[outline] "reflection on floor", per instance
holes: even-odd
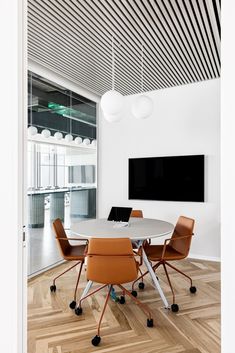
[[[55,264],[57,264],[63,260],[59,252],[56,242],[54,233],[52,229],[52,225],[49,219],[50,214],[49,209],[45,209],[45,224],[44,228],[40,228],[28,229],[28,237],[27,246],[28,252],[27,256],[28,270],[28,276],[32,276],[45,269]],[[69,229],[70,225],[85,219],[77,218],[70,218],[69,211],[69,207],[65,207],[65,222],[64,224],[65,228]],[[68,233],[70,231],[65,231]]]

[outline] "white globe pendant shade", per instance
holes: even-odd
[[[117,122],[121,120],[122,118],[122,113],[118,113],[120,114],[103,114],[103,116],[107,121],[112,123],[113,122]]]
[[[97,145],[97,140],[92,140],[91,145],[94,147],[98,146]]]
[[[100,105],[102,110],[105,117],[107,117],[111,115],[115,115],[119,114],[122,110],[124,102],[124,97],[118,92],[114,90],[109,90],[111,91],[107,91],[101,98]],[[110,120],[108,121],[113,121],[111,120]]]
[[[151,98],[145,95],[140,95],[142,96],[138,96],[134,101],[132,105],[132,115],[138,119],[144,119],[148,117],[152,114],[153,110],[153,102]]]
[[[74,142],[78,145],[82,143],[82,138],[78,136],[78,137],[75,138]]]
[[[29,126],[28,129],[28,134],[32,136],[37,134],[38,130],[35,126]]]
[[[57,140],[61,140],[63,138],[63,134],[60,132],[56,132],[54,135],[54,136]]]
[[[50,130],[46,129],[45,129],[41,131],[41,135],[46,138],[48,138],[52,135],[51,134]]]
[[[73,136],[70,134],[66,134],[65,137],[66,142],[70,142],[73,141]]]
[[[90,140],[87,138],[86,138],[83,140],[83,144],[86,145],[90,145]]]

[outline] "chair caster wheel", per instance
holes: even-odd
[[[53,292],[57,291],[56,290],[56,285],[51,285],[50,287],[50,291]]]
[[[135,297],[137,297],[137,291],[134,290],[130,293]]]
[[[119,301],[120,304],[125,304],[125,297],[124,296],[120,296]]]
[[[153,327],[153,319],[147,319],[147,327]]]
[[[69,305],[69,306],[71,309],[75,309],[76,305],[76,301],[72,301]]]
[[[81,315],[83,311],[82,308],[78,307],[75,309],[75,314],[79,316],[80,315]]]
[[[145,287],[145,286],[144,282],[140,282],[138,285],[139,289],[143,290]]]
[[[196,293],[197,290],[195,286],[191,286],[190,289],[191,294],[192,293]]]
[[[101,340],[101,337],[97,335],[92,339],[92,341],[91,342],[93,346],[98,346]]]
[[[172,312],[178,312],[179,310],[179,306],[176,304],[172,304],[171,307]]]

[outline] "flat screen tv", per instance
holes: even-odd
[[[185,156],[169,156],[161,157],[133,158],[129,159],[129,199],[150,200],[198,202],[204,202],[204,155],[189,155]]]

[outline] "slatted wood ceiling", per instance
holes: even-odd
[[[101,95],[112,87],[112,66],[111,43],[114,35],[115,59],[115,89],[125,95],[141,92],[141,43],[144,47],[144,91],[148,91],[220,77],[220,0],[28,0],[28,50],[29,58],[58,73],[95,93]]]

